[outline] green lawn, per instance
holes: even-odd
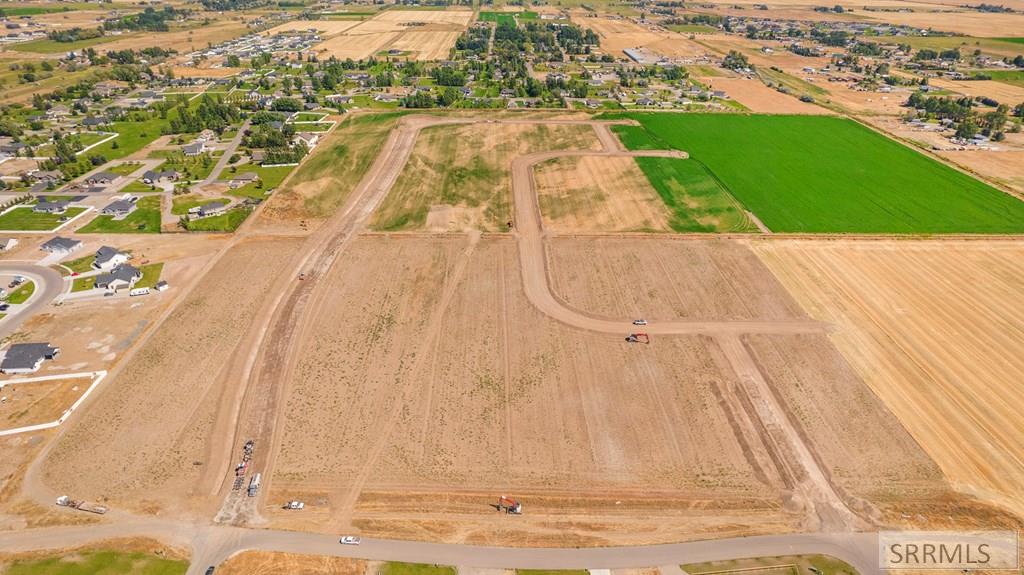
[[[247,209],[230,209],[224,214],[195,220],[188,223],[187,228],[190,231],[225,232],[231,232],[238,228],[248,216],[251,210]]]
[[[304,132],[319,133],[328,131],[333,125],[331,122],[316,122],[314,123],[299,123],[291,124],[298,133]]]
[[[711,26],[699,24],[680,24],[676,25],[672,25],[666,26],[672,31],[679,33],[712,33],[717,31],[717,29]]]
[[[481,11],[479,14],[479,21],[494,22],[500,24],[506,24],[515,25],[515,17],[513,13],[508,12]]]
[[[996,40],[1018,44],[1024,44],[1024,37],[1008,37],[1004,38],[996,38]]]
[[[76,259],[63,262],[59,264],[68,269],[73,273],[82,273],[93,270],[92,265],[95,259],[95,254],[91,254]]]
[[[36,213],[27,207],[17,207],[0,216],[0,230],[23,231],[47,231],[52,230],[62,224],[61,218],[73,218],[87,210],[83,207],[74,207],[68,208],[65,214],[52,214]]]
[[[1024,70],[987,70],[982,72],[991,77],[993,80],[1020,87],[1024,87]]]
[[[113,216],[105,215],[100,215],[77,231],[80,233],[159,233],[161,224],[160,207],[160,196],[148,196],[140,199],[137,204],[138,208],[122,220],[115,220]]]
[[[386,562],[379,571],[379,575],[455,575],[456,571],[454,568],[427,564],[408,563],[398,562]]]
[[[104,170],[124,176],[132,173],[139,169],[142,165],[140,162],[125,162],[114,166],[105,168]]]
[[[106,130],[118,133],[118,137],[94,148],[89,151],[89,155],[101,155],[110,160],[121,158],[136,152],[153,141],[161,135],[161,129],[169,124],[168,120],[157,117],[140,122],[128,121],[115,122]],[[118,148],[113,148],[116,141]],[[177,112],[172,112],[169,116]]]
[[[296,166],[266,167],[247,164],[238,167],[237,173],[233,174],[228,169],[221,175],[220,179],[229,180],[232,176],[252,171],[260,176],[260,184],[255,183],[247,184],[239,188],[227,191],[229,194],[240,197],[264,198],[267,191],[277,187]]]
[[[89,290],[94,288],[96,278],[92,276],[85,277],[80,277],[73,279],[71,292],[77,292]]]
[[[172,203],[172,214],[179,215],[183,215],[187,214],[189,209],[209,204],[219,200],[228,203],[232,200],[225,198],[212,198],[191,194],[174,197]]]
[[[162,192],[162,188],[155,188],[138,180],[135,180],[121,188],[120,192],[126,194],[136,194]]]
[[[21,304],[28,300],[33,294],[35,290],[34,282],[28,281],[17,288],[7,296],[6,302],[12,304]]]
[[[12,561],[3,575],[182,575],[186,572],[188,565],[185,561],[166,559],[143,553],[122,553],[109,551],[76,552],[66,557],[52,557],[44,559]]]
[[[327,115],[323,113],[301,112],[294,117],[292,122],[317,122],[324,118]]]
[[[625,145],[632,149],[673,148],[689,152],[691,159],[702,164],[738,200],[775,232],[860,233],[1024,233],[1024,203],[990,186],[847,119],[828,116],[802,116],[715,114],[633,114],[628,115],[641,123],[641,127],[615,126]]]
[[[757,228],[748,218],[741,205],[708,171],[703,165],[691,159],[655,158],[635,158],[636,162],[671,212],[670,228],[678,232],[756,232]]]
[[[164,263],[159,263],[147,264],[139,268],[143,275],[141,279],[135,284],[134,288],[152,288],[160,279]]]

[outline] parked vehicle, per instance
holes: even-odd
[[[129,294],[130,297],[148,295],[150,292],[150,288],[135,288],[130,291]]]
[[[647,320],[643,319],[637,319],[632,321],[633,324],[639,326],[644,326],[648,325],[648,324]]]
[[[347,545],[358,545],[361,543],[361,539],[356,536],[343,536],[339,541],[340,544]]]
[[[2,303],[4,304],[0,304],[0,312],[7,311],[10,307],[10,305],[6,303]]]

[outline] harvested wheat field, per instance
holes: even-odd
[[[1024,102],[1024,87],[992,80],[960,81],[937,78],[934,82],[935,87],[949,90],[954,92],[972,97],[977,97],[981,96],[991,98],[1004,103]]]
[[[562,232],[580,232],[668,231],[669,212],[633,158],[617,157],[577,156],[554,159],[537,165],[534,170],[540,205],[547,229]]]
[[[1018,273],[1024,263],[1024,248],[1016,242],[987,241],[855,242],[775,241],[754,244],[754,250],[811,315],[838,325],[831,339],[862,378],[895,415],[959,490],[1001,504],[1020,515],[1024,510],[1024,470],[1021,465],[1024,454],[1020,437],[1024,436],[1024,401],[1018,387],[1024,376],[1024,279]]]
[[[200,495],[199,476],[205,467],[192,461],[206,462],[209,443],[221,444],[211,427],[222,401],[231,403],[238,375],[222,373],[243,332],[249,328],[263,300],[268,297],[281,268],[298,247],[297,241],[280,239],[244,242],[231,249],[203,279],[204,285],[218,285],[216,291],[197,287],[173,312],[136,354],[91,397],[86,411],[60,436],[42,467],[44,483],[59,491],[73,491],[83,498],[109,500],[124,508],[154,512],[166,501],[181,506],[189,496]]]
[[[955,163],[968,168],[986,178],[992,181],[1000,183],[1014,190],[1019,194],[1024,195],[1024,147],[1017,146],[1011,149],[989,150],[975,150],[949,151],[939,152],[940,155]]]
[[[780,93],[776,90],[768,87],[762,81],[754,79],[718,77],[704,77],[698,79],[712,90],[724,90],[730,98],[742,104],[755,113],[788,114],[817,114],[830,113],[827,109],[800,101],[797,97]]]
[[[646,47],[666,57],[693,57],[706,53],[706,49],[690,40],[683,35],[664,31],[655,31],[630,21],[598,17],[581,19],[580,24],[592,29],[600,38],[601,48],[604,52],[621,56],[624,49],[631,48]]]
[[[462,10],[387,10],[366,21],[331,21],[336,24],[353,24],[316,46],[316,50],[338,58],[364,59],[381,51],[392,49],[411,54],[414,59],[422,61],[447,58],[458,37],[468,25],[473,12]]]
[[[370,228],[384,231],[407,230],[455,231],[473,229],[484,231],[501,231],[511,218],[511,160],[518,155],[549,150],[599,150],[599,142],[592,127],[584,125],[474,124],[425,128],[420,134],[411,156],[394,186],[371,220]]]
[[[230,558],[217,568],[216,574],[222,575],[367,575],[367,562],[363,560],[335,557],[305,555],[259,551],[245,551]]]
[[[414,59],[421,61],[441,60],[448,58],[450,52],[461,32],[457,31],[411,31],[404,33],[393,42],[390,48],[414,55]]]
[[[903,12],[865,13],[864,15],[873,20],[890,24],[901,25],[984,38],[998,38],[1019,36],[1024,27],[1024,14],[1014,13],[998,13],[963,11],[953,12]]]
[[[387,49],[394,40],[399,36],[399,32],[384,32],[380,33],[361,35],[351,35],[343,34],[327,40],[315,46],[314,49],[339,59],[346,59],[350,58],[356,60],[367,58],[382,50]]]

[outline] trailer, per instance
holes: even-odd
[[[109,509],[105,506],[93,504],[84,501],[71,499],[70,497],[64,495],[57,498],[56,505],[87,512],[104,515]]]
[[[249,484],[248,491],[247,493],[248,497],[255,497],[259,489],[261,482],[261,473],[256,473],[253,477]]]

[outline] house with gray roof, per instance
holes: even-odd
[[[227,206],[224,202],[216,201],[205,205],[198,208],[194,217],[200,218],[204,218],[223,214],[226,210]]]
[[[21,343],[11,345],[6,351],[0,364],[0,372],[7,374],[25,374],[32,373],[38,370],[44,360],[53,359],[59,354],[60,348],[52,346],[48,343]]]
[[[18,241],[16,238],[10,237],[0,238],[0,251],[7,251],[11,249],[17,245]]]
[[[86,183],[92,185],[105,185],[109,184],[118,178],[120,175],[107,171],[103,171],[84,178]]]
[[[96,276],[94,287],[111,291],[118,291],[122,289],[131,289],[135,284],[142,277],[142,273],[139,269],[127,264],[123,264],[116,267],[107,273]]]
[[[133,198],[116,200],[106,206],[100,211],[101,215],[108,215],[116,217],[124,217],[130,214],[137,209],[135,198]]]
[[[92,269],[102,270],[113,269],[128,261],[129,255],[114,248],[109,246],[103,246],[96,251],[92,265]]]
[[[43,251],[56,254],[66,254],[79,248],[82,246],[82,241],[73,239],[56,236],[55,237],[42,244],[40,249]]]
[[[207,149],[204,142],[195,142],[190,144],[183,146],[182,150],[185,156],[193,157],[200,155],[206,151]]]
[[[179,178],[179,174],[176,170],[170,169],[171,170],[156,171],[150,170],[145,172],[142,177],[142,181],[147,184],[153,184],[160,183],[164,181],[175,181]]]
[[[40,201],[31,209],[36,213],[59,214],[63,214],[66,212],[70,202],[66,201],[59,201],[55,202],[45,201]]]

